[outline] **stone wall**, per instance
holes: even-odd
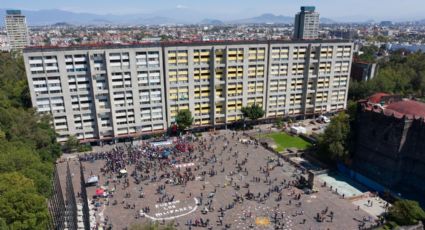
[[[415,119],[399,118],[392,116],[388,116],[378,112],[360,109],[357,115],[357,121],[356,125],[357,135],[356,149],[352,165],[355,170],[372,179],[393,190],[416,194],[425,194],[425,123],[423,119]]]

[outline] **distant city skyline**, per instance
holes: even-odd
[[[179,11],[184,12],[186,17],[193,17],[193,19],[198,19],[199,15],[203,15],[207,18],[212,18],[222,20],[232,20],[249,17],[257,16],[264,13],[271,13],[277,15],[293,16],[299,11],[299,7],[303,5],[314,5],[321,16],[342,22],[351,21],[383,20],[404,21],[425,19],[423,12],[425,5],[424,0],[406,0],[401,3],[399,0],[346,0],[342,1],[328,0],[300,0],[296,1],[290,0],[213,0],[141,0],[137,1],[131,0],[109,1],[111,0],[74,0],[70,1],[62,0],[22,0],[18,1],[14,0],[1,0],[1,8],[8,9],[36,10],[57,9],[80,13],[111,14],[117,15],[122,14],[144,14],[158,16],[162,16],[168,12]]]

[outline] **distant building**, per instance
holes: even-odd
[[[8,40],[6,35],[0,34],[0,51],[9,51],[9,48],[7,40]]]
[[[389,27],[393,25],[393,22],[391,21],[382,21],[381,23],[380,21],[380,26],[385,27]]]
[[[362,62],[358,61],[354,61],[352,64],[351,79],[358,81],[366,81],[370,80],[374,78],[377,72],[377,64],[375,63]]]
[[[301,12],[297,13],[295,17],[295,27],[294,38],[297,39],[316,39],[318,38],[319,30],[319,13],[315,12],[315,7],[313,6],[302,6],[301,8]]]
[[[386,44],[386,48],[391,51],[396,51],[402,49],[412,52],[425,52],[425,45],[417,44],[419,45],[413,44],[392,44],[388,43],[390,44]]]
[[[9,44],[10,49],[13,50],[20,50],[24,48],[29,45],[29,39],[27,25],[26,20],[26,16],[22,15],[20,10],[8,10],[6,11],[5,22],[6,28]]]
[[[383,93],[377,93],[367,100],[360,102],[360,108],[357,114],[357,120],[356,149],[352,164],[353,169],[365,176],[379,183],[394,192],[400,193],[404,198],[417,199],[425,204],[424,197],[418,196],[425,194],[425,119],[425,103],[420,102],[413,100],[404,99],[400,96],[390,95]]]
[[[385,36],[391,36],[389,37],[394,36],[394,32],[395,34],[394,30],[390,30],[388,29],[381,32],[381,34]]]
[[[331,38],[339,39],[350,40],[354,40],[352,39],[358,36],[358,32],[357,30],[353,30],[349,29],[350,30],[344,29],[342,30],[340,29],[336,30],[333,30],[329,32],[329,36],[330,34]]]

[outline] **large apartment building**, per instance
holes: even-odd
[[[38,111],[52,114],[54,127],[59,135],[58,141],[65,141],[69,135],[76,135],[81,141],[94,141],[114,139],[141,135],[145,133],[162,132],[174,122],[177,112],[182,109],[189,109],[194,117],[194,126],[203,127],[212,127],[221,126],[240,120],[242,116],[240,109],[244,106],[255,104],[261,105],[266,112],[266,118],[320,114],[345,109],[352,55],[352,43],[341,41],[216,41],[218,42],[162,43],[127,45],[112,45],[43,48],[35,47],[24,49],[24,55],[28,81],[33,105]]]

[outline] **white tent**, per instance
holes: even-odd
[[[98,183],[99,179],[98,176],[92,176],[88,178],[87,183],[89,184],[93,184]]]
[[[291,128],[291,132],[295,134],[306,134],[307,132],[306,128],[301,126],[292,126]]]

